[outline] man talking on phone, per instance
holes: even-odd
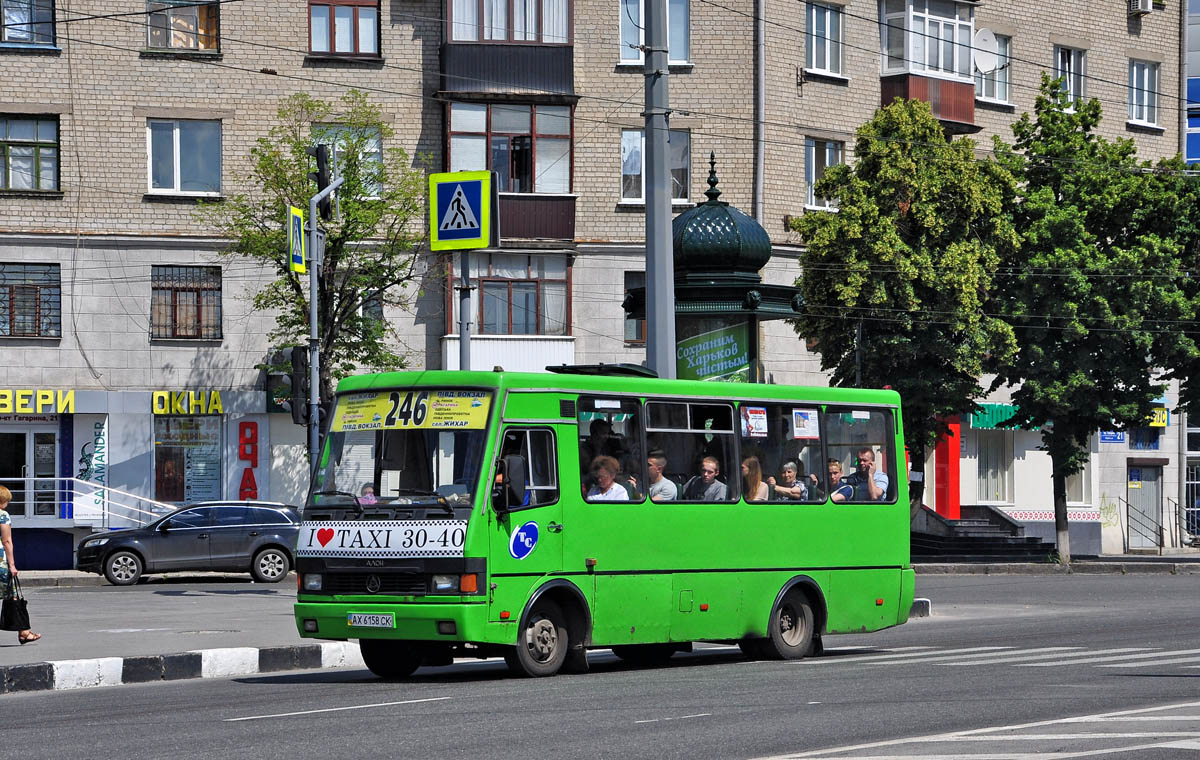
[[[874,451],[869,447],[863,447],[857,451],[856,470],[848,475],[842,476],[835,491],[831,496],[831,500],[835,502],[856,501],[881,501],[886,498],[889,482],[888,476],[877,469]]]

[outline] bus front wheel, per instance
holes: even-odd
[[[383,639],[361,639],[359,643],[362,656],[367,668],[375,675],[382,678],[403,678],[412,674],[423,663],[421,653],[413,650],[408,643]]]
[[[771,613],[769,625],[769,639],[765,641],[767,653],[772,659],[800,659],[808,655],[812,650],[815,631],[815,616],[810,602],[806,594],[799,589],[794,588],[785,594],[776,604]]]
[[[565,617],[560,607],[551,600],[537,601],[531,610],[520,633],[513,653],[505,658],[511,668],[517,673],[533,677],[551,676],[557,673],[565,660],[569,645],[569,637]]]

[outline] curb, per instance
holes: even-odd
[[[199,678],[220,678],[295,670],[348,667],[365,668],[358,646],[348,642],[324,642],[315,644],[258,648],[252,647],[218,648],[163,655],[111,657],[46,662],[0,667],[0,694],[48,690],[62,690]]]
[[[1200,563],[1192,562],[1177,563],[1171,562],[1077,562],[1068,566],[1048,563],[928,563],[914,564],[913,568],[918,575],[1100,575],[1129,575],[1164,574],[1177,575],[1200,574]]]

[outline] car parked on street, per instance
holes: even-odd
[[[252,501],[212,501],[188,505],[141,527],[93,533],[78,544],[76,567],[82,571],[103,574],[114,585],[133,585],[145,574],[178,571],[224,571],[249,572],[257,581],[273,583],[282,580],[290,571],[300,524],[299,512],[295,507],[279,503]]]

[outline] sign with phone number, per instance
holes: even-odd
[[[304,557],[388,558],[438,557],[462,557],[467,520],[418,520],[411,521],[303,521],[298,538],[296,555]]]
[[[350,394],[339,397],[331,429],[335,432],[392,429],[482,429],[486,427],[491,398],[487,392],[466,390],[433,390],[415,389],[406,391],[389,391]]]

